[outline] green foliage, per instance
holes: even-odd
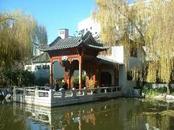
[[[8,85],[23,86],[30,86],[34,85],[35,78],[34,74],[28,71],[22,70],[5,70],[3,73],[4,79],[6,81],[2,84],[0,85]],[[0,80],[2,80],[1,78]]]
[[[78,86],[79,84],[79,76],[74,76],[73,78],[73,82],[74,86]],[[86,78],[86,76],[84,74],[82,77],[82,86],[85,86]]]
[[[9,85],[7,84],[14,85],[22,85],[26,86],[35,84],[34,83],[34,76],[32,73],[25,71],[22,70],[25,62],[32,57],[33,49],[33,44],[37,43],[38,44],[43,44],[43,45],[47,44],[47,35],[45,27],[38,25],[33,17],[26,14],[20,11],[15,11],[13,12],[8,12],[0,13],[0,85]]]
[[[25,13],[19,11],[16,11],[12,12],[8,12],[0,13],[0,55],[1,53],[0,62],[0,68],[5,67],[7,68],[12,66],[13,65],[14,67],[14,63],[23,63],[29,59],[31,58],[33,51],[32,52],[33,46],[33,44],[38,44],[43,45],[47,44],[47,35],[45,27],[43,26],[38,25],[34,18],[31,16],[25,14]]]
[[[132,42],[129,41],[134,41],[135,46],[139,47],[146,46],[146,57],[148,60],[146,66],[139,69],[146,69],[148,73],[142,77],[148,82],[156,82],[158,78],[161,82],[170,83],[172,70],[174,69],[174,59],[173,61],[174,53],[174,28],[173,23],[174,17],[171,12],[173,12],[174,8],[174,0],[153,0],[151,1],[137,0],[135,4],[129,5],[127,1],[123,0],[96,0],[97,5],[98,7],[95,13],[95,17],[99,22],[101,26],[101,40],[109,45],[114,44],[118,41],[125,46],[126,50],[130,50],[132,46]],[[140,72],[144,72],[142,71],[138,70]],[[138,74],[142,75],[141,73]],[[142,58],[143,61],[143,57]]]
[[[25,60],[27,57],[31,55],[31,49],[32,41],[31,37],[33,32],[34,26],[35,28],[35,23],[34,19],[30,16],[28,16],[21,12],[19,12],[15,11],[17,12],[5,13],[1,13],[0,15],[1,19],[0,24],[0,55],[1,53],[0,62],[0,67],[8,67],[12,65],[16,62],[20,62]]]
[[[148,97],[151,97],[156,96],[161,94],[165,94],[167,92],[167,88],[165,87],[157,88],[153,88],[149,85],[148,85],[144,87],[142,92]]]

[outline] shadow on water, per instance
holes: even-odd
[[[151,102],[142,100],[134,99],[127,99],[121,98],[123,99],[119,99],[101,102],[92,103],[72,106],[63,107],[55,108],[48,108],[29,105],[19,104],[15,104],[17,103],[12,104],[0,105],[0,112],[2,113],[0,116],[0,130],[43,130],[41,129],[48,130],[174,130],[174,104],[169,104],[162,102]]]

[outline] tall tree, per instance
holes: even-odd
[[[147,25],[146,38],[147,43],[146,45],[148,49],[149,53],[147,53],[151,56],[152,60],[153,61],[149,63],[149,66],[147,78],[148,81],[153,81],[153,82],[159,79],[160,81],[165,82],[169,84],[171,80],[172,69],[173,71],[174,67],[174,64],[173,66],[174,60],[174,25],[172,21],[174,20],[174,17],[171,12],[173,12],[174,8],[174,1],[170,0],[162,0],[164,1],[158,0],[153,0],[149,6],[150,14],[150,18],[148,26]],[[170,93],[169,89],[169,85],[168,84],[167,91],[169,93]]]
[[[99,23],[100,23],[101,29],[100,37],[102,42],[105,43],[110,46],[113,45],[119,44],[124,45],[126,51],[129,52],[133,51],[137,51],[137,49],[142,49],[142,47],[145,43],[145,39],[144,34],[146,28],[141,25],[145,25],[148,23],[146,22],[141,19],[145,19],[146,15],[144,15],[143,10],[144,12],[145,8],[144,4],[129,5],[127,1],[128,0],[96,0],[98,7],[94,14],[94,16]],[[142,68],[132,68],[134,79],[140,79],[144,82],[144,78],[143,76],[145,75],[143,70],[145,70],[145,66],[140,67]],[[128,62],[127,62],[130,55],[130,53],[125,53],[125,63],[127,67]],[[143,56],[141,61],[142,63],[144,62],[144,58]]]
[[[32,57],[33,49],[32,51],[34,42],[35,43],[40,44],[47,44],[47,35],[45,27],[41,26],[39,26],[32,16],[30,16],[18,11],[13,11],[15,12],[10,12],[0,13],[0,82],[4,79],[5,73],[2,72],[7,71],[13,71],[10,69],[21,69],[22,66],[23,68],[23,63]]]
[[[15,62],[18,62],[26,60],[31,56],[32,56],[32,50],[33,44],[43,45],[47,44],[47,33],[45,27],[37,24],[37,23],[32,16],[30,16],[18,11],[14,11],[16,12],[5,13],[1,13],[0,16],[0,55],[1,53],[0,61],[0,65],[2,68],[2,65],[7,67],[11,65]]]
[[[0,67],[4,66],[6,67],[11,66],[15,62],[19,62],[23,60],[28,56],[31,54],[31,47],[32,41],[31,37],[33,32],[33,30],[36,24],[34,20],[31,16],[28,16],[23,13],[19,12],[14,12],[10,13],[1,13],[0,16],[0,55],[1,53],[0,62]]]
[[[99,22],[101,26],[101,40],[105,43],[109,44],[114,44],[119,39],[124,46],[129,50],[133,44],[131,44],[130,39],[134,41],[135,46],[145,46],[147,51],[148,63],[146,68],[147,70],[147,76],[146,80],[149,82],[156,82],[158,79],[169,84],[171,80],[171,74],[173,69],[174,55],[174,25],[173,23],[174,17],[171,12],[173,12],[174,8],[174,1],[170,0],[152,0],[154,1],[137,0],[135,4],[130,5],[126,0],[96,0],[98,8],[95,13],[95,17]],[[168,88],[168,94],[169,92],[169,86]]]
[[[33,42],[40,45],[47,45],[47,41],[48,43],[47,38],[47,32],[45,27],[37,24],[34,30],[33,38]]]
[[[145,19],[146,15],[144,15],[145,6],[144,3],[140,2],[135,5],[129,5],[127,1],[128,0],[96,0],[97,6],[98,7],[95,13],[94,12],[94,16],[100,24],[101,26],[101,31],[100,36],[101,34],[101,40],[105,43],[109,44],[110,45],[115,45],[116,42],[124,37],[128,39],[128,41],[130,37],[127,36],[133,36],[134,40],[138,43],[140,43],[144,44],[144,34],[145,28],[141,25],[145,25],[146,23],[146,21],[142,21],[142,19]],[[128,42],[124,43],[127,44]]]

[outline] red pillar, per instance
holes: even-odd
[[[95,63],[94,68],[94,80],[95,86],[98,86],[97,77],[98,70],[97,65],[97,63]]]
[[[53,60],[51,58],[50,63],[50,85],[53,85]]]
[[[81,91],[82,87],[82,56],[79,56],[79,88]]]
[[[70,66],[69,75],[69,81],[68,86],[70,90],[71,87],[71,68]],[[71,65],[71,64],[70,63],[70,65]]]
[[[68,83],[68,87],[70,90],[72,86],[71,85],[71,64],[72,66],[71,61],[69,61],[69,65],[70,67],[68,69],[68,80],[67,85]]]
[[[98,69],[98,84],[101,88],[101,67],[98,63],[98,67],[97,65]]]

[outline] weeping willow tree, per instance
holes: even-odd
[[[148,60],[146,64],[140,70],[136,68],[133,70],[135,78],[140,78],[145,79],[149,82],[155,82],[159,80],[166,83],[170,83],[171,79],[171,75],[173,68],[174,46],[174,27],[173,20],[174,17],[171,12],[173,12],[174,8],[174,1],[166,0],[155,0],[151,1],[137,0],[135,4],[130,5],[126,0],[96,0],[97,6],[97,11],[95,11],[95,17],[100,24],[101,28],[101,41],[109,45],[115,45],[118,40],[121,44],[125,46],[125,48],[128,51],[133,48],[140,48],[145,47],[147,52],[146,53]],[[145,70],[148,74],[143,74]],[[168,88],[168,94],[169,92],[169,86]],[[129,55],[126,56],[129,57]]]
[[[32,16],[26,15],[24,13],[17,11],[9,13],[1,13],[0,16],[0,55],[1,53],[0,60],[0,66],[11,66],[15,62],[19,62],[24,61],[31,57],[32,53],[32,48],[34,43],[41,44],[47,44],[47,33],[45,27],[43,26],[38,25],[34,18]]]
[[[111,45],[115,44],[117,40],[124,31],[126,20],[124,17],[120,19],[121,15],[119,12],[119,7],[124,8],[126,8],[126,4],[125,1],[121,0],[114,0],[116,1],[110,0],[96,0],[97,6],[98,4],[98,9],[94,14],[94,16],[99,23],[100,23],[101,27],[101,31],[100,35],[101,39],[102,42],[108,44],[106,45]],[[117,31],[120,30],[122,31]]]
[[[32,40],[31,35],[32,37],[33,30],[35,26],[35,22],[33,18],[31,16],[27,16],[23,14],[20,12],[14,12],[12,13],[1,13],[0,15],[1,19],[0,24],[0,55],[1,53],[0,60],[0,66],[3,67],[9,67],[15,63],[13,62],[19,62],[25,60],[31,53]]]
[[[127,42],[121,44],[129,44],[131,43],[127,41],[131,39],[129,36],[133,36],[133,39],[136,40],[136,44],[141,44],[145,42],[144,37],[145,26],[141,26],[146,24],[146,21],[141,21],[148,15],[143,13],[145,10],[146,9],[144,3],[142,2],[140,2],[135,5],[129,5],[127,1],[128,0],[96,0],[97,6],[98,7],[94,14],[94,18],[100,23],[101,27],[101,34],[100,32],[101,37],[101,41],[103,41],[103,43],[114,45],[118,40],[123,39]],[[137,33],[132,33],[135,32]]]
[[[94,18],[100,23],[101,29],[100,35],[101,39],[102,42],[105,43],[110,46],[119,44],[124,46],[124,50],[128,52],[135,51],[137,51],[137,49],[142,49],[142,47],[145,43],[145,39],[144,35],[145,29],[144,25],[146,24],[146,21],[142,21],[146,16],[143,12],[145,9],[145,5],[140,3],[133,6],[132,5],[130,6],[126,0],[96,0],[97,6],[98,7],[94,14]],[[144,68],[146,68],[142,65],[142,66],[131,68],[133,73],[132,74],[134,79],[138,79],[142,81],[144,81]],[[126,67],[128,70],[128,58],[130,57],[130,53],[125,53],[125,61]],[[143,64],[144,60],[143,56],[141,60],[142,64]],[[141,10],[141,11],[138,10],[142,9]]]
[[[22,69],[22,67],[25,62],[26,61],[32,57],[32,53],[33,43],[37,42],[38,43],[47,44],[47,39],[46,30],[43,26],[39,26],[36,22],[33,17],[25,14],[19,11],[16,11],[12,12],[8,12],[0,13],[0,80],[3,79],[3,73],[4,71],[8,71],[15,68],[20,69]]]
[[[174,17],[171,12],[173,12],[174,8],[174,1],[163,0],[155,0],[153,1],[152,1],[149,7],[150,13],[149,23],[147,27],[146,35],[146,39],[147,43],[146,45],[148,49],[149,53],[148,52],[151,61],[149,64],[148,74],[147,77],[147,81],[151,82],[155,82],[159,79],[162,82],[168,83],[169,84],[171,80],[172,71],[174,66],[173,67],[174,58],[173,60],[174,54],[174,25],[173,23]],[[168,84],[167,91],[169,93],[170,93],[169,89],[169,85]]]

